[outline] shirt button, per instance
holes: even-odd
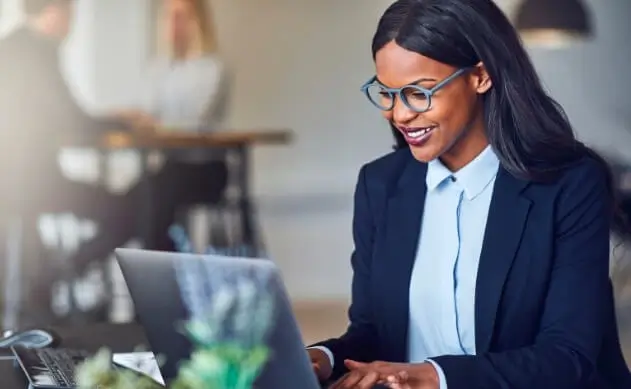
[[[454,176],[450,176],[450,179],[452,182],[456,182],[457,181],[455,177]]]

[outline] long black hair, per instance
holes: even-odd
[[[471,67],[481,62],[485,65],[494,86],[482,97],[487,138],[497,155],[502,167],[514,176],[533,181],[547,181],[553,179],[566,168],[588,156],[600,162],[607,175],[610,191],[616,205],[616,191],[612,172],[606,161],[595,152],[578,140],[569,121],[560,105],[546,93],[531,61],[516,31],[506,16],[492,0],[399,0],[392,4],[380,19],[372,44],[373,59],[380,49],[393,40],[401,47],[457,68]],[[619,233],[629,233],[623,213],[615,206],[613,213],[613,229]],[[408,147],[402,135],[391,125],[397,148]]]

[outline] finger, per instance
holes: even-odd
[[[402,371],[395,375],[390,375],[386,377],[385,384],[388,388],[393,389],[411,389],[408,380],[408,372]]]
[[[365,363],[359,362],[352,360],[347,359],[347,360],[344,361],[345,366],[349,369],[351,370],[360,369],[365,367],[368,365]]]
[[[388,379],[392,376],[390,375],[386,375],[382,373],[383,374],[378,374],[378,377],[377,384],[382,385],[384,385],[390,382]]]
[[[372,388],[378,383],[379,379],[379,375],[377,372],[371,371],[367,373],[355,384],[354,388],[361,389],[370,389]]]
[[[404,371],[399,372],[397,376],[400,380],[405,381],[407,381],[409,377],[408,372],[404,370]]]
[[[386,378],[385,382],[390,385],[394,385],[399,386],[405,381],[401,380],[398,376],[391,375]]]
[[[342,385],[348,374],[345,374],[336,381],[331,385],[330,385],[328,389],[340,389],[344,387]]]
[[[355,372],[348,373],[332,386],[330,389],[355,389],[358,382],[363,378],[363,373]]]

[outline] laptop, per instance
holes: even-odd
[[[305,349],[299,328],[292,311],[290,302],[278,268],[272,261],[258,259],[150,251],[134,249],[117,249],[115,253],[132,298],[138,319],[144,329],[153,352],[166,358],[165,364],[160,368],[163,378],[168,382],[176,377],[179,364],[190,357],[192,347],[187,338],[178,331],[176,324],[187,319],[189,315],[181,296],[180,288],[177,281],[175,266],[181,263],[194,265],[200,261],[206,261],[206,266],[233,274],[253,274],[265,277],[269,280],[268,285],[274,293],[274,319],[267,337],[267,345],[270,349],[271,355],[254,385],[258,389],[275,389],[283,387],[299,387],[303,389],[316,389],[320,387]]]

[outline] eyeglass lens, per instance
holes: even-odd
[[[399,94],[403,103],[413,110],[420,112],[428,111],[430,104],[430,98],[428,93],[417,87],[411,85],[402,88]],[[367,87],[366,91],[369,99],[374,105],[383,110],[391,110],[394,106],[396,93],[388,90],[380,84],[375,82]]]

